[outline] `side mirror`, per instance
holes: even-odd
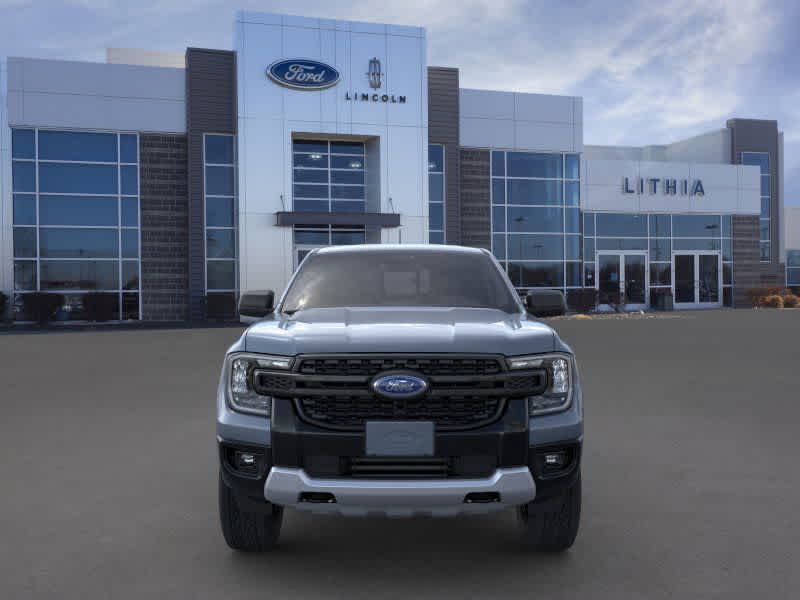
[[[260,291],[245,292],[241,294],[238,308],[241,322],[248,323],[265,317],[273,311],[274,305],[274,291],[270,290]]]
[[[560,290],[538,289],[533,289],[528,292],[525,299],[525,304],[527,312],[537,317],[555,316],[564,315],[566,312],[566,303],[564,295]]]

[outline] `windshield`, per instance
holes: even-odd
[[[410,306],[492,308],[511,313],[521,310],[494,262],[485,254],[442,251],[377,250],[360,252],[320,253],[309,256],[303,263],[284,300],[282,312],[289,313],[312,308],[385,306]]]

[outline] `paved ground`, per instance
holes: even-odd
[[[638,598],[795,598],[800,596],[800,517],[800,448],[800,310],[792,311],[725,311],[654,319],[553,321],[560,333],[578,352],[584,380],[587,430],[584,476],[584,517],[576,546],[564,556],[527,555],[516,546],[512,516],[445,521],[348,520],[288,514],[281,549],[271,555],[245,556],[227,550],[217,524],[213,394],[221,355],[239,329],[0,335],[0,486],[0,597],[5,598],[375,598],[379,597]]]

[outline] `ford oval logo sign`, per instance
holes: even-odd
[[[372,384],[373,391],[377,394],[384,397],[392,399],[403,399],[416,397],[424,393],[428,388],[428,384],[426,380],[418,376],[407,374],[391,374],[377,377]]]
[[[289,88],[305,90],[316,90],[328,88],[337,84],[340,78],[339,72],[329,65],[318,61],[306,59],[288,59],[276,61],[267,68],[267,76],[277,83]]]

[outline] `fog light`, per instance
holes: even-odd
[[[545,454],[544,459],[545,465],[548,467],[562,468],[566,465],[567,461],[567,456],[565,452],[557,452],[555,453],[551,453]]]
[[[251,467],[255,465],[255,458],[254,454],[237,452],[237,466],[242,467]]]

